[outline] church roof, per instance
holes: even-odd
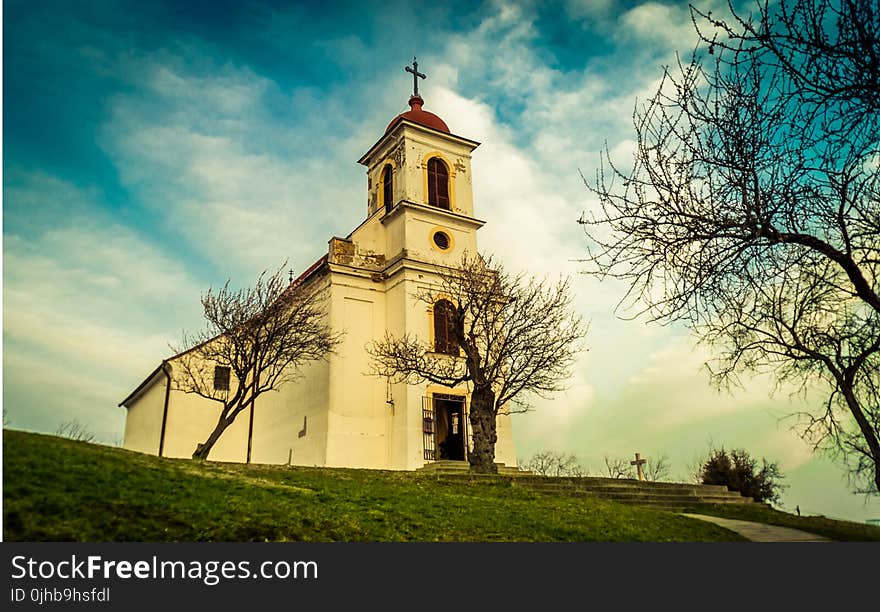
[[[385,131],[386,135],[395,126],[403,120],[407,120],[429,128],[449,134],[450,131],[447,125],[440,117],[435,114],[422,109],[424,101],[419,95],[412,95],[409,100],[410,110],[400,114],[389,124]]]

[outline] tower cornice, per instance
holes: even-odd
[[[413,202],[406,200],[402,200],[379,219],[382,224],[386,224],[407,210],[412,210],[430,214],[446,221],[456,222],[474,229],[478,229],[487,223],[483,220],[453,212],[433,206]]]
[[[386,142],[395,140],[405,128],[409,128],[419,132],[453,142],[464,146],[472,150],[479,146],[482,143],[464,137],[434,129],[428,127],[405,119],[402,119],[389,131],[382,136],[358,161],[359,164],[369,166],[369,161],[372,157]]]

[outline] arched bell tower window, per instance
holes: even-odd
[[[428,201],[429,205],[435,206],[443,209],[450,210],[449,188],[449,173],[446,165],[440,158],[434,157],[428,161],[427,169],[428,179]]]
[[[386,214],[390,211],[393,205],[393,169],[390,164],[386,164],[382,172],[381,179],[382,200],[384,204]]]
[[[433,313],[434,343],[434,351],[438,353],[442,353],[459,356],[459,348],[454,336],[453,327],[454,322],[455,308],[451,302],[442,298],[434,304]]]

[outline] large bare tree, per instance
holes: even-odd
[[[340,333],[331,331],[326,318],[326,289],[322,288],[320,277],[303,282],[291,283],[285,281],[283,267],[273,274],[263,273],[252,287],[239,290],[232,289],[228,282],[218,291],[210,289],[201,297],[207,327],[197,334],[184,336],[184,350],[173,361],[180,371],[175,376],[176,388],[217,402],[221,407],[217,424],[204,442],[198,444],[193,454],[193,459],[207,459],[212,448],[222,434],[243,411],[250,409],[251,418],[246,461],[250,461],[254,402],[261,395],[296,379],[303,363],[327,357],[341,341]]]
[[[832,452],[848,466],[857,488],[876,493],[880,488],[880,203],[877,180],[880,157],[880,11],[873,0],[758,2],[754,14],[737,14],[732,6],[724,19],[694,10],[692,19],[701,40],[691,60],[666,69],[657,94],[633,113],[637,143],[632,169],[615,166],[607,154],[595,180],[585,181],[599,198],[599,207],[580,218],[590,239],[589,272],[623,279],[630,288],[622,304],[659,321],[683,321],[717,349],[718,360],[711,365],[716,382],[731,383],[744,371],[772,371],[779,381],[827,390],[823,406],[805,412],[802,432],[815,447]]]
[[[465,254],[457,266],[439,270],[436,284],[421,290],[416,298],[431,307],[443,298],[453,305],[448,311],[449,338],[458,356],[440,353],[424,339],[413,335],[398,337],[388,335],[368,349],[373,358],[374,374],[400,382],[418,384],[428,381],[449,387],[467,384],[472,388],[469,418],[473,440],[473,449],[468,456],[473,471],[488,473],[497,471],[494,461],[494,447],[497,440],[496,417],[500,413],[527,409],[526,395],[530,393],[543,397],[563,388],[562,383],[568,376],[586,328],[580,316],[571,311],[571,295],[567,279],[554,284],[509,273],[494,259]]]

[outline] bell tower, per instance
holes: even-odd
[[[412,67],[405,67],[413,76],[413,92],[408,101],[410,109],[394,118],[379,139],[358,162],[367,167],[367,224],[380,223],[385,230],[384,244],[374,246],[390,261],[400,256],[425,262],[450,263],[459,259],[464,251],[476,252],[476,230],[485,223],[475,218],[472,188],[471,155],[479,143],[452,133],[444,120],[423,108],[425,101],[418,92],[418,80],[425,77],[414,60]]]

